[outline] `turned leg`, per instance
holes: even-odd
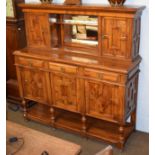
[[[83,114],[81,121],[82,119],[82,131],[85,135],[86,131],[86,118]]]
[[[23,98],[22,103],[24,116],[25,119],[27,119],[27,113],[26,102]]]
[[[120,141],[117,145],[118,148],[123,149],[125,141],[125,136],[124,131],[125,133],[124,124],[121,124],[119,128],[120,137],[119,135],[119,137]]]
[[[55,119],[54,112],[54,108],[52,107],[50,108],[51,116],[51,122],[53,127],[54,127]]]
[[[134,131],[135,130],[136,120],[136,111],[135,109],[131,115],[131,123],[134,127]]]

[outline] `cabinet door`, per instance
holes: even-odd
[[[32,69],[21,68],[20,71],[21,78],[23,90],[23,94],[25,98],[34,100],[39,102],[44,103],[46,104],[48,101],[47,91],[46,84],[46,80],[45,73],[41,71],[37,71]]]
[[[130,48],[131,46],[131,40],[130,38],[132,34],[131,31],[131,21],[127,19],[123,18],[118,18],[106,17],[102,19],[102,23],[103,27],[102,32],[102,49],[103,55],[108,56],[113,56],[123,58],[129,58],[131,50]]]
[[[109,120],[116,121],[121,120],[123,109],[122,107],[123,103],[119,98],[121,99],[121,92],[119,92],[119,88],[120,87],[109,84],[92,80],[89,80],[85,81],[85,86],[86,104],[86,114],[90,116],[91,116],[105,120]]]
[[[25,18],[26,30],[27,36],[28,46],[33,47],[50,47],[51,43],[50,34],[50,28],[48,18],[48,14],[44,13],[25,13]]]
[[[66,75],[59,73],[51,73],[51,82],[52,86],[53,102],[54,106],[71,111],[76,112],[78,112],[80,109],[80,103],[78,102],[80,99],[79,93],[80,91],[79,85],[80,87],[79,80],[75,77],[70,76],[72,75]]]

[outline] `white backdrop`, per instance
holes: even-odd
[[[149,8],[149,0],[126,0],[126,3],[124,4],[135,5],[145,5],[146,7],[142,15],[141,24],[141,31],[140,50],[140,54],[142,57],[142,61],[140,67],[141,73],[140,71],[139,84],[138,102],[137,115],[137,122],[136,129],[139,130],[147,132],[149,132],[149,17],[148,12]],[[83,3],[106,4],[108,4],[108,0],[82,0]],[[25,0],[26,2],[30,2],[34,1],[39,2],[39,0]],[[65,0],[54,0],[54,2],[62,2]]]

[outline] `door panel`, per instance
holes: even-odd
[[[51,73],[51,75],[52,91],[54,103],[53,104],[57,107],[68,110],[73,111],[79,111],[80,103],[78,102],[79,96],[78,92],[79,86],[79,80],[75,77],[70,76],[59,73]]]
[[[39,101],[46,104],[48,101],[46,85],[46,81],[44,72],[33,70],[22,68],[21,69],[20,74],[21,72],[21,77],[23,88],[24,97],[29,98],[27,99],[32,99],[36,101]]]
[[[26,29],[28,45],[32,47],[50,47],[51,43],[50,34],[50,28],[48,18],[48,14],[42,13],[25,13],[25,17]]]
[[[129,24],[132,24],[127,19],[121,18],[117,18],[105,17],[102,21],[102,25],[104,25],[104,26],[102,30],[102,47],[103,55],[111,56],[115,56],[124,58],[128,58],[130,55],[129,46],[129,39],[130,31],[128,27]]]
[[[119,106],[117,95],[118,96],[117,86],[113,86],[113,85],[101,82],[97,82],[92,80],[87,80],[86,82],[85,80],[85,85],[86,103],[86,114],[88,114],[88,115],[102,119],[107,119],[116,120],[120,119],[119,116],[120,116],[121,108],[121,101]]]

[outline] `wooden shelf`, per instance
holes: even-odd
[[[88,24],[78,23],[74,23],[60,22],[50,22],[50,25],[57,24],[70,25],[75,25],[79,26],[77,25],[82,26],[89,26],[98,27],[98,24],[94,25],[96,24]]]
[[[55,122],[56,126],[64,129],[68,129],[72,131],[81,132],[82,126],[81,119],[81,115],[79,114],[74,113],[62,110],[58,110],[57,108],[56,113],[56,120]]]
[[[118,131],[118,127],[120,127],[116,124],[108,123],[108,122],[92,118],[86,118],[88,119],[88,123],[87,127],[88,125],[87,134],[88,136],[97,138],[113,143],[117,143],[119,139],[119,135],[120,135]]]
[[[49,106],[37,103],[35,105],[28,109],[26,110],[28,110],[27,114],[27,118],[33,120],[43,123],[49,125],[51,121],[50,118],[50,108]]]
[[[119,125],[115,123],[110,123],[106,121],[101,120],[89,117],[86,117],[87,121],[86,120],[87,131],[85,135],[89,137],[91,137],[106,141],[111,143],[116,144],[120,143],[120,136],[119,129]],[[55,108],[55,122],[54,124],[56,128],[61,128],[63,129],[72,131],[77,133],[82,134],[82,126],[81,115],[77,113],[69,112],[68,111],[57,108]],[[51,125],[51,119],[50,121],[51,116],[50,111],[50,106],[38,103],[33,106],[34,107],[29,108],[27,114],[27,118],[33,120],[49,125]],[[124,135],[125,139],[127,139],[134,128],[128,122],[127,124],[124,131]]]

